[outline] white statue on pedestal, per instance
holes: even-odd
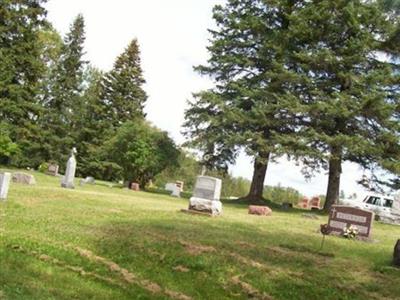
[[[75,147],[71,150],[71,155],[68,160],[65,174],[63,178],[62,177],[61,187],[73,189],[75,188],[74,184],[74,180],[76,168],[76,161],[75,156],[77,153],[77,151]]]

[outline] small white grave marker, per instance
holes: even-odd
[[[11,179],[11,173],[5,172],[4,173],[0,173],[0,200],[6,200],[7,198],[9,187]]]

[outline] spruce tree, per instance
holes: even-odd
[[[79,127],[82,119],[85,105],[82,98],[84,77],[83,76],[86,64],[83,58],[84,53],[83,46],[85,40],[84,23],[84,19],[82,15],[78,15],[73,22],[66,36],[61,50],[61,54],[54,73],[54,79],[51,88],[49,100],[44,105],[48,112],[42,119],[42,126],[46,137],[46,141],[44,146],[47,151],[47,159],[56,161],[60,163],[66,159],[70,148],[76,145],[77,139],[77,135],[82,128]]]
[[[145,102],[148,98],[142,86],[145,82],[143,77],[140,59],[140,54],[138,42],[135,38],[129,44],[125,50],[116,60],[112,70],[105,75],[103,82],[103,91],[101,96],[101,100],[107,108],[107,113],[104,117],[114,128],[118,128],[124,123],[139,118],[144,118],[145,115],[143,111]]]
[[[107,114],[107,108],[101,100],[103,73],[95,67],[89,66],[85,72],[84,78],[85,86],[85,90],[82,99],[84,106],[82,117],[78,126],[80,129],[77,135],[77,144],[79,144],[80,158],[78,162],[78,174],[84,176],[95,176],[102,179],[104,166],[99,158],[99,151],[105,140],[109,138],[112,134],[110,123],[107,122],[105,117]]]
[[[212,35],[211,44],[208,48],[211,56],[207,65],[195,68],[202,74],[212,77],[215,81],[216,88],[198,94],[186,112],[186,133],[194,144],[201,145],[203,151],[215,152],[210,156],[233,162],[239,148],[245,149],[246,153],[254,158],[254,169],[251,187],[247,199],[255,203],[262,198],[267,167],[270,160],[289,151],[285,136],[293,134],[298,124],[297,99],[291,96],[290,91],[292,79],[288,71],[287,53],[293,48],[292,40],[288,39],[289,22],[291,13],[297,9],[296,1],[229,0],[225,6],[215,6],[213,16],[218,28],[210,31]]]
[[[292,91],[302,102],[302,109],[306,117],[299,135],[307,145],[305,156],[306,164],[310,162],[327,166],[329,170],[328,185],[324,209],[329,210],[339,197],[342,162],[348,160],[367,166],[380,161],[387,155],[388,145],[399,146],[399,120],[398,116],[399,98],[399,75],[395,71],[397,67],[384,54],[390,51],[392,55],[398,55],[400,48],[392,41],[397,35],[400,19],[397,13],[386,14],[380,5],[382,1],[316,0],[307,2],[291,16],[290,37],[296,45],[296,51],[291,53],[290,59],[293,66],[290,70],[302,85]]]
[[[46,11],[42,5],[47,1],[19,0],[2,0],[0,4],[0,120],[6,123],[9,129],[9,136],[12,141],[18,144],[21,153],[12,163],[22,166],[31,166],[36,163],[32,158],[38,154],[39,142],[38,117],[41,111],[37,96],[39,91],[39,82],[45,69],[40,57],[40,45],[38,41],[38,33],[45,24]]]

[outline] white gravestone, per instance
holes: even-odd
[[[220,179],[212,177],[204,176],[198,176],[197,178],[193,195],[190,199],[189,210],[193,210],[202,211],[208,212],[214,215],[218,215],[222,213],[222,203],[220,202],[220,198],[222,182]]]
[[[11,173],[5,172],[4,173],[0,173],[0,200],[5,200],[7,197],[8,192],[11,179]]]
[[[180,197],[181,188],[175,183],[167,183],[165,186],[165,190],[169,191],[171,192],[171,196],[178,197]]]
[[[62,179],[61,186],[65,188],[75,189],[74,183],[74,180],[76,168],[76,163],[75,154],[77,153],[76,148],[73,148],[71,152],[71,155],[69,159],[68,160],[65,174],[63,178]]]

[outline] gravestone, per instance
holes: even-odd
[[[180,197],[181,188],[175,183],[167,183],[165,186],[165,190],[169,191],[171,192],[171,196],[178,197]]]
[[[180,190],[182,193],[183,191],[184,182],[182,181],[176,181],[176,185]]]
[[[11,179],[11,173],[5,172],[1,173],[0,174],[0,200],[6,200],[7,198],[9,187]]]
[[[206,176],[198,176],[196,182],[193,194],[193,197],[190,198],[189,206],[189,210],[192,210],[209,213],[213,215],[218,215],[222,213],[222,203],[220,202],[220,198],[222,182],[220,179],[212,177]]]
[[[140,187],[139,183],[132,182],[130,186],[130,189],[134,191],[140,191]]]
[[[13,173],[12,176],[12,182],[17,183],[31,185],[35,185],[36,183],[36,181],[33,175],[28,174],[24,173],[19,173],[19,172],[17,173]]]
[[[394,248],[393,259],[393,264],[398,267],[400,267],[400,239],[399,239],[396,244]]]
[[[83,186],[85,184],[95,184],[95,180],[94,177],[89,176],[84,179],[81,179],[80,181],[80,185]]]
[[[58,176],[58,174],[59,166],[56,164],[50,164],[47,169],[46,174],[54,176]]]
[[[374,219],[374,213],[369,211],[356,208],[348,206],[338,205],[333,205],[329,214],[329,219],[328,223],[329,229],[333,234],[342,234],[344,229],[351,226],[358,228],[358,235],[362,237],[370,238],[371,235],[372,223]]]
[[[250,205],[248,209],[248,213],[250,214],[264,216],[269,216],[272,214],[272,210],[269,207],[265,206]]]
[[[288,210],[293,208],[293,204],[288,202],[283,202],[282,205],[281,204],[283,210]]]
[[[312,198],[309,203],[309,207],[311,208],[311,210],[317,209],[315,210],[320,210],[320,203],[321,201],[319,197],[317,196],[316,196]]]
[[[67,162],[67,165],[65,174],[63,178],[62,177],[61,187],[66,188],[75,189],[74,182],[76,167],[76,162],[75,155],[77,152],[75,147],[71,150],[71,154]]]
[[[304,197],[298,204],[299,207],[301,208],[308,209],[309,207],[309,199],[306,197]]]

